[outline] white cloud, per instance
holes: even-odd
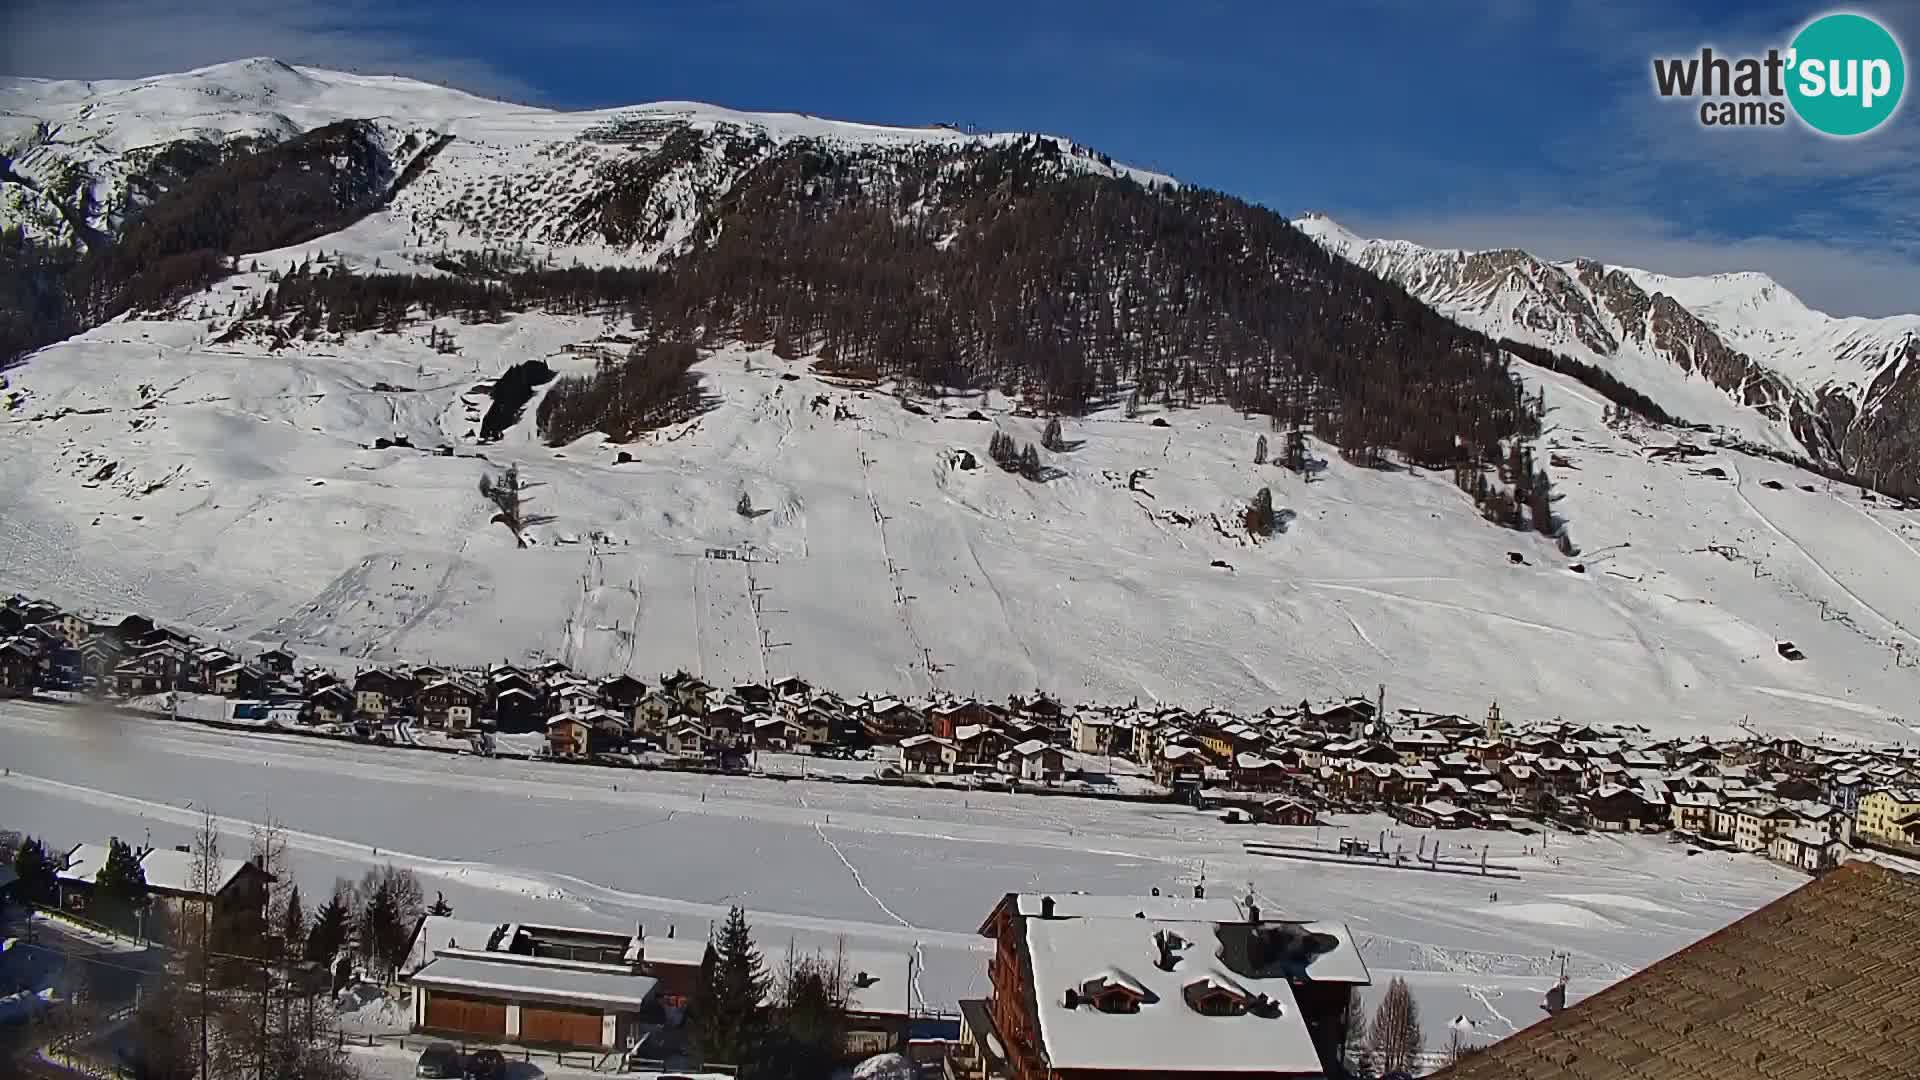
[[[1686,235],[1657,214],[1626,211],[1604,211],[1570,206],[1512,211],[1433,212],[1414,210],[1402,214],[1334,216],[1362,235],[1404,239],[1430,246],[1476,249],[1514,246],[1555,261],[1582,257],[1676,275],[1696,275],[1743,270],[1766,272],[1815,308],[1839,315],[1885,315],[1914,312],[1920,305],[1920,262],[1884,249],[1861,249],[1797,237],[1760,235],[1736,238]]]

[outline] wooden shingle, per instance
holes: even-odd
[[[1553,1017],[1544,1020],[1435,1075],[1450,1080],[1722,1080],[1881,1080],[1920,1072],[1920,925],[1920,878],[1867,863],[1853,861]]]

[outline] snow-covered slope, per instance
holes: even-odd
[[[277,253],[188,306],[180,321],[117,321],[41,352],[14,372],[0,437],[0,585],[113,608],[136,608],[225,635],[361,656],[474,661],[548,653],[592,671],[689,669],[733,680],[793,669],[845,690],[1008,692],[1045,688],[1069,696],[1258,706],[1386,686],[1399,703],[1476,713],[1497,696],[1510,716],[1555,715],[1684,731],[1757,728],[1886,738],[1904,734],[1920,682],[1895,656],[1920,649],[1920,522],[1776,464],[1726,452],[1686,461],[1649,456],[1674,436],[1605,427],[1602,400],[1571,380],[1542,375],[1553,425],[1542,449],[1586,569],[1576,574],[1543,538],[1490,528],[1446,476],[1358,470],[1332,458],[1316,483],[1250,460],[1264,426],[1224,409],[1096,415],[1067,425],[1078,450],[1049,456],[1061,475],[1037,485],[993,469],[983,451],[996,426],[1033,441],[1042,425],[998,394],[903,404],[883,390],[839,386],[772,354],[724,349],[700,367],[715,409],[631,446],[539,444],[527,419],[498,444],[475,443],[482,383],[523,358],[584,371],[615,324],[536,314],[484,326],[442,321],[461,351],[446,356],[426,346],[426,326],[280,350],[211,344],[228,304],[264,287],[266,274],[310,256],[316,246]],[[511,462],[532,479],[536,546],[518,550],[475,491],[481,475]],[[366,264],[408,228],[389,211],[322,242],[350,264]],[[1234,521],[1262,485],[1294,516],[1283,535],[1252,546]],[[1793,639],[1809,659],[1782,660],[1776,640]],[[755,563],[708,558],[709,548],[751,553]],[[414,448],[368,449],[399,435]]]
[[[84,208],[90,224],[110,234],[140,202],[161,151],[178,144],[222,145],[235,139],[277,142],[340,120],[386,120],[429,129],[453,140],[427,180],[405,196],[397,209],[438,242],[470,246],[576,242],[595,234],[591,205],[598,181],[619,175],[624,162],[654,148],[682,125],[703,133],[726,128],[760,153],[802,137],[831,144],[897,148],[966,142],[996,145],[1024,137],[1018,134],[969,134],[944,127],[900,128],[831,120],[799,114],[749,113],[690,102],[664,102],[603,110],[566,112],[502,103],[403,77],[352,75],[256,57],[178,74],[124,81],[57,81],[0,77],[0,157],[23,183],[0,185],[0,228],[16,224],[41,235],[65,235],[66,224],[54,204]],[[1167,177],[1121,165],[1055,137],[1065,159],[1079,169],[1169,184]],[[587,254],[651,258],[671,246],[671,235],[647,245],[619,245]],[[713,164],[713,180],[737,174],[758,159],[752,151]],[[686,198],[686,193],[663,192],[660,199]]]
[[[1035,442],[1043,423],[998,393],[901,404],[886,387],[843,386],[769,353],[723,348],[700,367],[714,409],[628,446],[540,444],[528,418],[497,444],[475,439],[487,382],[523,359],[586,372],[628,327],[610,318],[530,314],[472,326],[442,319],[459,351],[429,348],[426,324],[281,347],[216,341],[276,273],[313,258],[359,270],[424,267],[441,248],[525,248],[530,260],[645,263],[675,252],[742,171],[796,137],[888,148],[1016,137],[867,126],[677,103],[573,114],[494,103],[423,84],[251,61],[133,83],[0,83],[14,170],[48,192],[62,167],[91,185],[90,226],[110,231],[134,200],[140,148],[233,134],[276,139],[351,117],[436,148],[385,203],[347,229],[257,260],[164,319],[122,318],[35,354],[0,387],[0,585],[98,607],[138,609],[215,634],[356,656],[473,661],[552,653],[590,671],[689,669],[732,680],[792,669],[842,690],[1021,692],[1257,706],[1386,687],[1398,703],[1476,713],[1497,696],[1508,715],[1633,722],[1676,732],[1759,728],[1888,738],[1907,732],[1920,675],[1898,657],[1920,647],[1920,528],[1907,516],[1769,461],[1718,451],[1690,459],[1653,456],[1675,434],[1608,427],[1600,398],[1575,381],[1525,368],[1551,409],[1541,454],[1584,564],[1580,573],[1543,538],[1489,527],[1448,477],[1351,468],[1333,454],[1314,483],[1250,459],[1265,425],[1223,408],[1072,419],[1050,482],[1024,482],[985,463],[993,429]],[[1465,322],[1587,353],[1678,412],[1777,446],[1796,446],[1791,424],[1738,405],[1717,379],[1738,375],[1742,393],[1798,402],[1799,389],[1727,348],[1705,323],[1622,270],[1368,242],[1308,221],[1328,245],[1365,260]],[[533,480],[534,547],[518,549],[476,493],[481,476],[511,463]],[[1259,488],[1271,486],[1287,529],[1255,547],[1236,521]],[[1062,142],[1061,167],[1156,181]],[[1793,639],[1808,659],[1782,660],[1777,640]]]
[[[1841,319],[1812,310],[1770,277],[1752,271],[1681,278],[1583,260],[1553,264],[1516,249],[1477,251],[1427,248],[1405,241],[1362,238],[1322,214],[1306,214],[1294,223],[1332,252],[1397,283],[1444,313],[1483,332],[1542,346],[1600,366],[1690,421],[1723,427],[1761,444],[1829,461],[1845,461],[1863,474],[1913,473],[1914,464],[1898,437],[1874,429],[1871,419],[1880,412],[1899,413],[1914,393],[1908,363],[1920,357],[1920,315]]]

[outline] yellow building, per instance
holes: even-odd
[[[1907,838],[1900,824],[1920,814],[1920,789],[1884,788],[1872,791],[1861,798],[1856,814],[1856,834],[1880,841],[1904,842]]]

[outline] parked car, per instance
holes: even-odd
[[[465,1067],[465,1080],[503,1080],[507,1066],[506,1060],[500,1051],[492,1049],[480,1049],[469,1055]]]
[[[451,1044],[443,1042],[431,1043],[420,1055],[416,1067],[416,1076],[422,1080],[461,1080],[463,1063],[459,1051]]]

